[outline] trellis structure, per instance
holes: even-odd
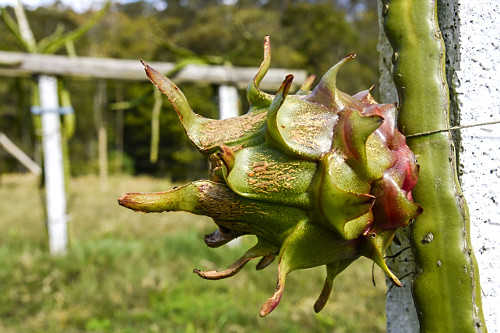
[[[70,57],[58,55],[51,55],[0,51],[0,76],[29,76],[35,74],[40,74],[79,78],[87,78],[113,80],[148,80],[144,74],[143,67],[139,60],[132,60],[86,57]],[[240,88],[245,88],[256,72],[256,68],[250,67],[227,66],[221,65],[211,65],[189,64],[182,69],[172,78],[178,84],[190,82],[203,83],[209,83],[217,85],[231,85]],[[306,72],[302,70],[282,69],[270,69],[259,86],[264,89],[277,89],[286,75],[291,74],[295,76],[294,82],[298,87],[306,78]],[[170,62],[150,62],[145,59],[151,66],[164,73],[171,71],[175,68],[175,64]]]
[[[56,77],[63,77],[105,80],[148,80],[139,60],[126,60],[84,57],[71,57],[30,53],[8,52],[0,51],[0,76],[14,76],[18,77],[38,75],[40,106],[36,111],[41,113],[42,125],[48,232],[49,236],[49,246],[51,254],[64,254],[67,250],[67,222],[63,159],[59,118],[59,113],[69,111],[58,106],[57,83]],[[192,64],[184,67],[172,78],[178,83],[208,83],[218,85],[220,117],[227,118],[236,116],[238,112],[238,98],[237,89],[246,87],[258,70],[254,68],[247,67],[204,65]],[[286,75],[293,74],[296,78],[295,82],[300,85],[306,78],[306,72],[302,70],[270,69],[261,86],[268,89],[277,89]],[[151,62],[150,64],[162,72],[170,72],[175,68],[175,64],[166,62]],[[101,178],[107,168],[105,163],[100,163]],[[99,155],[105,157],[107,153],[100,151]],[[105,147],[105,143],[100,143],[99,148]]]

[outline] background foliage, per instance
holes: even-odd
[[[53,257],[48,254],[42,192],[37,189],[39,181],[35,176],[7,174],[26,170],[0,148],[0,331],[5,332],[220,332],[296,332],[305,330],[313,332],[383,332],[385,327],[384,304],[386,290],[383,274],[375,268],[376,288],[372,284],[371,265],[366,261],[358,261],[336,280],[330,302],[318,316],[313,313],[312,306],[322,286],[325,273],[321,268],[294,272],[289,278],[285,295],[278,309],[266,319],[259,318],[258,309],[274,290],[276,281],[276,263],[257,273],[252,262],[235,279],[204,281],[191,272],[193,268],[208,269],[223,268],[240,256],[255,240],[245,238],[240,246],[208,250],[202,240],[204,234],[213,231],[213,223],[204,218],[181,213],[157,214],[135,214],[116,205],[116,197],[128,191],[155,191],[168,189],[184,178],[192,180],[206,177],[207,162],[188,143],[176,115],[167,101],[162,105],[159,160],[155,165],[149,162],[150,125],[153,100],[152,85],[146,82],[108,81],[106,87],[107,108],[103,115],[108,133],[109,169],[121,175],[110,177],[107,189],[97,179],[97,126],[93,108],[97,81],[69,79],[67,83],[76,113],[76,132],[69,144],[73,177],[68,188],[68,211],[70,215],[70,247],[67,257]],[[367,0],[297,1],[262,1],[240,0],[231,5],[221,4],[228,1],[168,0],[166,9],[159,11],[146,0],[113,5],[102,20],[74,44],[77,55],[177,62],[195,54],[217,63],[228,61],[235,65],[258,66],[262,59],[262,42],[265,35],[271,35],[273,46],[272,67],[301,68],[320,76],[347,53],[357,53],[359,58],[343,68],[339,80],[340,89],[352,94],[377,82],[377,39],[376,2]],[[0,77],[0,129],[27,153],[39,159],[30,112],[31,79]],[[87,21],[93,12],[77,13],[57,2],[52,6],[26,12],[37,41],[53,33],[58,26],[69,32]],[[217,117],[217,90],[214,85],[181,85],[193,109],[204,116]],[[125,164],[118,170],[113,163],[115,154],[118,114],[114,105],[121,100],[131,103],[124,113],[124,138]],[[0,22],[0,50],[20,52],[21,47]],[[241,112],[246,112],[248,106],[242,90]],[[158,177],[129,177],[122,173],[154,175]],[[172,44],[190,52],[172,52]]]
[[[103,19],[75,43],[76,55],[179,62],[192,54],[172,53],[172,44],[217,62],[231,61],[233,65],[258,66],[262,59],[262,42],[265,35],[271,35],[273,52],[272,67],[299,68],[320,76],[347,53],[357,53],[359,58],[343,68],[338,81],[340,89],[352,94],[376,84],[378,75],[376,45],[377,41],[376,2],[365,0],[297,1],[260,1],[240,0],[231,5],[223,5],[228,1],[169,0],[165,9],[160,11],[148,1],[138,1],[125,4],[113,4]],[[125,100],[133,103],[125,112],[124,125],[124,149],[127,157],[125,171],[191,179],[205,175],[206,163],[188,144],[169,103],[165,101],[160,119],[161,129],[159,160],[155,165],[149,162],[150,125],[152,103],[152,85],[144,82],[125,82],[107,81],[107,101],[109,107],[122,95]],[[96,172],[97,167],[96,126],[92,108],[96,81],[67,80],[77,118],[77,132],[69,144],[73,175]],[[0,129],[33,157],[35,147],[29,109],[31,86],[28,79],[2,77],[0,81],[0,94],[2,101],[0,108]],[[87,21],[93,12],[77,13],[57,2],[53,5],[26,12],[37,41],[61,27],[68,32]],[[213,85],[181,85],[193,109],[204,116],[217,117],[217,89]],[[105,112],[108,134],[108,149],[113,155],[115,147],[116,113],[111,107]],[[4,25],[0,23],[0,50],[20,51],[20,47]],[[13,171],[20,167],[14,160],[0,151],[0,172]],[[242,113],[247,111],[246,100],[242,91]],[[62,49],[57,52],[63,54],[66,50]],[[115,170],[110,162],[111,171]]]

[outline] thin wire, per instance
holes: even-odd
[[[412,134],[410,135],[406,135],[406,138],[416,137],[428,135],[437,133],[446,132],[454,130],[458,130],[466,128],[476,127],[490,125],[499,124],[500,122],[500,121],[495,121],[491,122],[488,122],[475,124],[469,125],[456,126],[445,129],[431,131],[419,133]]]

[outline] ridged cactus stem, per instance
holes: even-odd
[[[481,295],[477,265],[470,241],[469,216],[466,203],[460,188],[457,176],[454,144],[449,133],[444,132],[423,136],[408,138],[407,143],[417,157],[420,168],[419,180],[412,192],[414,200],[423,207],[424,211],[411,226],[411,245],[415,255],[416,267],[412,290],[420,325],[421,332],[486,332],[481,306]],[[408,135],[449,128],[449,97],[445,74],[445,56],[444,45],[437,20],[437,5],[435,0],[383,0],[384,29],[394,51],[393,59],[394,63],[393,77],[399,96],[399,128],[403,134]]]

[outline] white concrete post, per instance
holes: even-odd
[[[239,100],[237,88],[234,86],[224,85],[220,85],[218,90],[219,100],[219,119],[225,119],[239,116]],[[229,246],[236,246],[241,244],[241,237],[233,240],[228,243]]]
[[[68,241],[65,188],[64,179],[63,157],[62,152],[58,98],[57,85],[57,78],[43,75],[38,78],[40,99],[42,130],[42,141],[44,161],[45,182],[47,214],[47,223],[50,253],[56,255],[66,254]]]
[[[219,98],[219,119],[225,119],[238,116],[239,114],[238,92],[235,86],[224,85],[220,85],[218,90]]]
[[[500,332],[500,124],[463,129],[460,155],[462,188],[468,204],[471,218],[471,238],[479,268],[481,283],[483,308],[487,329],[491,332]],[[465,125],[500,120],[500,2],[496,0],[487,0],[473,1],[459,0],[460,39],[460,66],[457,71],[457,94],[461,118],[461,124]]]

